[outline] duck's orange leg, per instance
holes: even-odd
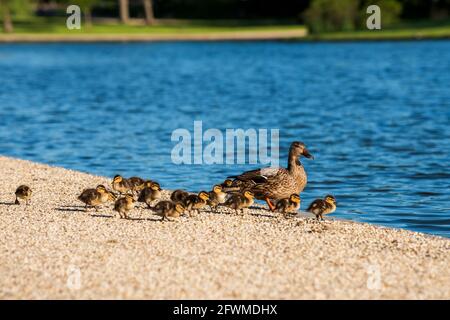
[[[275,205],[271,203],[270,199],[267,197],[265,197],[265,200],[269,207],[271,211],[274,211],[276,207],[275,206]]]

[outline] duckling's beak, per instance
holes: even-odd
[[[303,156],[304,156],[309,159],[313,159],[314,161],[314,156],[311,154],[309,152],[305,147],[303,150]]]

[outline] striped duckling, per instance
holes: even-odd
[[[244,213],[244,210],[254,204],[254,195],[252,191],[247,190],[242,193],[234,193],[225,201],[224,206],[233,209],[238,213],[238,211],[241,211],[241,213]]]
[[[300,196],[297,194],[293,194],[288,198],[279,200],[276,204],[276,211],[283,213],[284,217],[287,217],[288,214],[295,214],[297,210],[301,209],[300,208],[301,202]]]
[[[16,189],[15,194],[15,204],[19,205],[20,204],[19,199],[24,200],[26,205],[29,205],[30,201],[31,201],[32,191],[30,187],[26,185],[21,185]]]
[[[207,205],[207,201],[209,200],[209,193],[205,191],[201,191],[197,194],[199,195],[192,194],[188,195],[185,199],[183,203],[183,204],[185,208],[188,212],[195,211],[198,213],[200,209]]]
[[[127,219],[128,217],[128,212],[133,209],[135,200],[132,195],[127,194],[123,197],[119,198],[115,203],[114,210],[118,212],[120,217],[120,218],[124,218]]]
[[[140,193],[138,200],[138,202],[142,202],[146,204],[150,208],[152,203],[157,200],[161,199],[161,189],[160,184],[149,180],[145,182],[145,186]]]
[[[323,199],[317,199],[312,202],[306,211],[312,213],[316,216],[317,220],[324,220],[323,215],[329,214],[333,213],[336,209],[337,203],[335,197],[332,195],[328,195]]]
[[[104,185],[99,185],[94,189],[86,189],[77,197],[81,202],[85,203],[85,209],[87,212],[88,206],[94,207],[96,211],[98,211],[98,207],[103,204],[109,201],[115,201],[115,195],[108,191]]]
[[[120,175],[117,175],[113,178],[112,185],[113,190],[119,192],[119,194],[125,194],[132,190],[132,187],[128,180],[124,178]]]
[[[212,188],[214,189],[210,192],[209,191],[209,196],[208,205],[212,208],[216,208],[219,204],[223,204],[226,200],[227,195],[228,194],[223,191],[223,187],[220,185],[216,185]]]
[[[182,203],[177,202],[177,203],[170,201],[161,201],[154,207],[150,207],[151,210],[157,215],[161,216],[161,221],[167,220],[171,222],[171,218],[178,218],[180,215],[184,213],[185,209],[185,208]]]

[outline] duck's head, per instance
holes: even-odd
[[[160,184],[156,182],[152,182],[150,186],[151,189],[155,191],[160,191],[161,189],[160,185],[158,185]]]
[[[116,175],[115,177],[114,175],[113,182],[114,183],[119,183],[123,181],[123,177],[120,175]]]
[[[254,196],[253,192],[252,192],[248,190],[246,190],[243,195],[245,195],[243,196],[249,199],[253,199],[254,197]]]
[[[215,185],[213,188],[213,192],[216,193],[221,193],[223,189],[221,185]]]
[[[290,197],[290,201],[298,204],[299,203],[301,202],[300,196],[297,194],[292,194]]]
[[[328,195],[326,196],[325,197],[325,201],[330,204],[334,205],[338,205],[337,204],[335,197],[332,195]]]
[[[313,155],[309,153],[309,152],[306,147],[306,146],[303,142],[297,141],[295,141],[291,144],[290,149],[290,154],[292,154],[297,157],[302,156],[303,156],[309,159],[314,159]]]
[[[180,203],[176,203],[175,206],[175,210],[179,213],[183,213],[185,211],[185,207]]]
[[[200,193],[199,191],[198,197],[203,200],[205,200],[203,201],[209,200],[209,194],[207,192],[203,191],[201,191]]]
[[[135,201],[134,197],[131,195],[127,194],[125,197],[126,201],[130,203],[134,203]]]

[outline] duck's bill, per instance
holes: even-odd
[[[309,152],[306,148],[303,150],[303,154],[306,158],[310,159],[314,159],[314,156],[310,153]]]

